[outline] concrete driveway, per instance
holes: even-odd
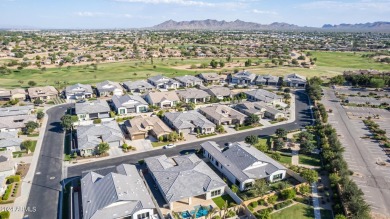
[[[136,151],[147,151],[151,149],[153,149],[153,147],[150,140],[146,139],[140,139],[138,140],[126,140],[126,143],[130,146],[132,146],[136,148]]]

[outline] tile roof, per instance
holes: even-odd
[[[245,143],[241,143],[237,142],[230,146],[225,148],[222,150],[219,145],[212,141],[208,141],[201,144],[201,147],[205,150],[211,155],[225,168],[238,179],[241,181],[244,181],[248,179],[257,179],[266,178],[274,172],[278,170],[286,170],[286,167],[277,162],[260,151],[254,147],[249,145]]]
[[[190,75],[185,75],[183,76],[175,77],[176,80],[183,83],[198,83],[202,82],[202,80],[194,76]]]
[[[118,89],[121,90],[123,89],[120,85],[119,83],[110,81],[109,80],[105,80],[107,81],[104,81],[100,83],[96,84],[96,87],[99,92],[112,92]]]
[[[67,87],[66,88],[66,94],[69,95],[76,93],[81,93],[79,92],[88,93],[93,93],[93,91],[91,85],[86,85],[78,83]]]
[[[171,122],[175,128],[179,130],[183,129],[200,127],[201,128],[215,127],[215,124],[214,124],[208,120],[202,115],[198,112],[194,110],[190,110],[192,111],[180,112],[167,112],[164,114],[165,118]]]
[[[13,156],[11,151],[6,150],[4,151],[0,151],[0,175],[4,175],[1,173],[3,172],[15,169],[16,167],[16,163],[13,159]]]
[[[77,126],[77,137],[78,149],[87,149],[94,148],[103,141],[108,143],[118,141],[123,141],[124,137],[121,130],[115,120],[108,122],[104,122],[100,124],[96,124],[84,126]]]
[[[19,129],[25,127],[25,124],[30,121],[34,121],[34,123],[37,119],[36,120],[36,115],[18,115],[14,116],[2,117],[0,120],[0,129]]]
[[[150,130],[153,130],[156,134],[158,136],[164,134],[168,134],[172,132],[172,130],[162,121],[157,117],[145,117],[139,116],[125,121],[125,123],[124,123],[129,133],[135,134],[138,133],[146,133]]]
[[[23,141],[22,139],[18,138],[18,135],[16,131],[12,131],[14,132],[0,132],[0,148],[13,147],[15,147],[20,146]]]
[[[28,88],[28,95],[31,97],[29,98],[44,97],[49,96],[58,95],[58,91],[52,86],[46,86],[44,87],[38,87]]]
[[[216,120],[219,121],[224,122],[224,120],[236,119],[241,120],[245,118],[247,116],[225,105],[215,105],[217,106],[212,106],[200,108],[199,110],[204,113]]]
[[[210,88],[206,90],[204,90],[212,96],[231,96],[232,94],[231,90],[229,88],[225,87],[212,87]]]
[[[232,75],[233,78],[237,78],[250,80],[252,81],[256,78],[256,74],[252,73],[248,71],[243,71]]]
[[[126,94],[122,96],[119,96],[115,95],[112,97],[112,101],[116,108],[124,107],[127,108],[133,108],[140,105],[148,105],[148,103],[140,96]]]
[[[306,83],[306,77],[299,75],[295,73],[291,73],[293,74],[285,75],[284,77],[284,81],[288,82],[297,83]]]
[[[151,92],[146,95],[147,96],[149,97],[152,103],[159,103],[164,101],[165,100],[174,101],[178,101],[180,100],[175,91],[168,91],[166,92]]]
[[[108,104],[105,100],[97,100],[88,102],[80,103],[76,103],[75,106],[75,112],[77,115],[80,114],[86,114],[97,113],[110,112],[110,108]]]
[[[189,88],[185,90],[180,90],[176,91],[179,96],[185,99],[196,98],[206,98],[211,96],[206,92],[205,91],[194,88]]]
[[[252,96],[258,100],[261,101],[268,102],[266,103],[274,101],[272,100],[282,99],[282,97],[276,94],[266,90],[260,89],[255,89],[257,90],[252,90],[244,92],[247,93],[245,94]]]
[[[247,103],[242,103],[238,104],[235,106],[239,111],[246,112],[249,114],[255,114],[257,113],[266,111],[274,115],[278,113],[283,113],[283,112],[279,110],[269,106],[263,102],[245,102]]]
[[[152,89],[156,88],[155,87],[147,82],[143,80],[140,80],[136,81],[127,81],[123,83],[126,88],[130,91],[131,90],[136,90],[138,89],[143,90],[148,89],[146,90]]]
[[[226,78],[226,76],[224,75],[219,75],[216,73],[202,73],[198,75],[200,76],[198,77],[200,77],[206,80],[212,80],[210,81],[218,80]]]
[[[181,200],[185,198],[192,197],[204,194],[218,188],[226,186],[223,180],[205,163],[194,154],[190,154],[171,158],[168,158],[164,155],[146,158],[145,161],[149,169],[155,178],[161,189],[160,190],[165,198],[169,203]]]
[[[31,113],[31,112],[34,108],[35,107],[31,105],[27,105],[25,106],[20,106],[4,107],[0,108],[0,117],[12,116],[21,115],[27,115]]]
[[[151,197],[143,181],[134,165],[122,164],[116,167],[116,172],[112,172],[104,176],[94,172],[90,172],[81,179],[81,186],[83,209],[83,219],[118,218],[129,216],[142,209],[151,209],[155,208]]]

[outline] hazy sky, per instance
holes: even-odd
[[[319,27],[326,23],[334,24],[345,23],[358,23],[390,20],[390,0],[367,0],[323,1],[295,0],[0,0],[0,27],[70,28],[116,28],[149,27],[167,20],[172,19],[177,21],[190,20],[212,19],[232,21],[237,19],[265,24],[276,22],[285,22],[299,25]]]

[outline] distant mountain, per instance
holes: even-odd
[[[324,29],[332,29],[336,30],[340,29],[345,30],[368,30],[366,31],[372,30],[376,30],[376,31],[380,30],[389,31],[390,29],[390,22],[375,22],[371,23],[367,23],[351,24],[346,24],[344,23],[337,25],[326,24],[321,27]]]
[[[281,29],[288,30],[295,30],[304,28],[296,25],[285,23],[281,23],[275,22],[271,24],[267,25],[251,22],[247,22],[239,20],[232,21],[228,22],[223,20],[221,21],[208,19],[206,20],[180,21],[180,22],[169,20],[157,25],[153,26],[153,29],[166,29],[164,30],[178,29],[182,30],[185,29],[189,29],[212,30],[277,30]]]
[[[178,22],[173,20],[169,20],[159,24],[152,27],[152,29],[165,30],[184,30],[188,29],[207,30],[279,30],[283,31],[284,30],[289,31],[293,30],[304,31],[314,30],[321,31],[364,31],[390,32],[390,22],[379,22],[360,24],[341,24],[337,25],[325,24],[321,28],[311,27],[304,27],[292,24],[275,22],[270,24],[261,24],[253,22],[247,22],[240,20],[230,21],[230,22],[222,20],[223,21],[208,19],[206,20],[202,20],[182,21]]]

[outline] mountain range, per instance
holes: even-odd
[[[307,31],[311,30],[338,31],[362,31],[385,32],[390,32],[390,22],[381,22],[353,24],[341,24],[337,25],[325,24],[320,28],[314,27],[300,26],[292,24],[275,22],[270,24],[261,24],[253,22],[248,22],[240,20],[230,21],[221,21],[209,19],[205,20],[201,20],[183,21],[178,22],[173,20],[169,20],[159,24],[152,27],[152,29],[165,30],[232,30],[282,30],[289,31],[298,30],[302,31],[307,30]]]

